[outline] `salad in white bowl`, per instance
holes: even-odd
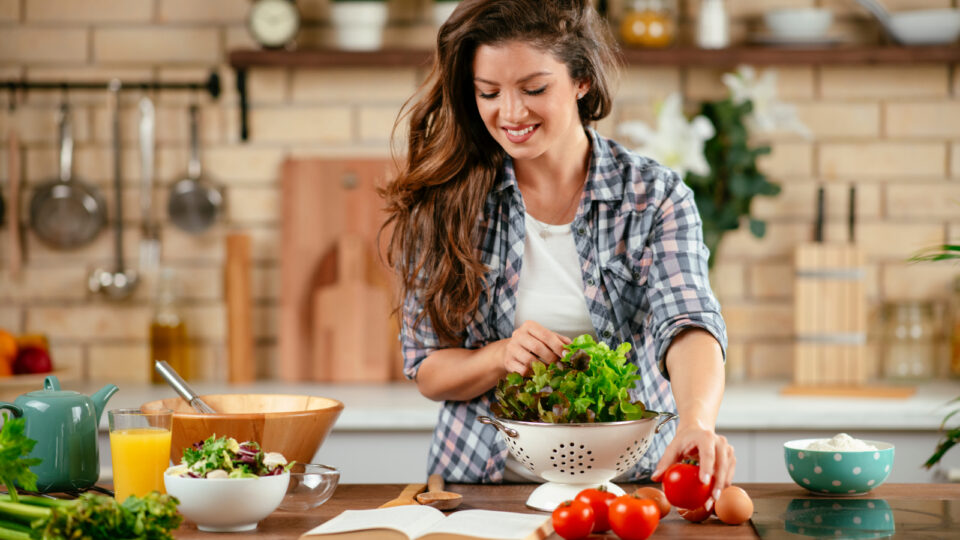
[[[184,449],[181,465],[174,467],[170,472],[184,477],[213,479],[220,478],[248,478],[278,475],[288,471],[294,462],[288,463],[284,456],[277,452],[263,452],[257,442],[251,441],[240,443],[235,438],[212,436],[201,443],[195,443],[192,448]]]
[[[164,475],[165,490],[180,500],[179,512],[203,531],[228,532],[254,530],[259,522],[276,510],[286,494],[290,476],[289,469],[295,462],[289,462],[279,453],[263,451],[255,441],[240,442],[228,437],[215,436],[184,450],[182,464],[168,468]]]

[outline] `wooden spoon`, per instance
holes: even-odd
[[[462,501],[462,494],[444,491],[444,481],[442,476],[438,474],[431,474],[428,478],[428,492],[419,494],[415,497],[421,505],[431,506],[440,510],[451,510],[459,506]]]
[[[381,505],[379,508],[384,508],[405,505],[415,505],[419,504],[414,497],[418,494],[423,492],[427,488],[426,484],[421,483],[419,484],[408,484],[396,498]]]

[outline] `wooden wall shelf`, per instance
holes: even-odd
[[[665,49],[637,49],[625,48],[622,53],[627,66],[718,67],[732,67],[740,64],[761,65],[800,65],[960,63],[960,46],[954,45],[905,47],[897,46],[841,46],[801,48],[744,46],[717,50],[709,50],[686,47],[677,47]],[[241,140],[248,140],[246,73],[249,68],[309,68],[358,67],[429,67],[433,51],[418,49],[389,49],[365,52],[359,52],[323,49],[276,50],[240,49],[229,52],[229,63],[237,73],[237,86],[240,98],[241,118]]]

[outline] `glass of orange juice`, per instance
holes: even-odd
[[[138,409],[118,409],[108,411],[115,497],[120,503],[131,495],[142,496],[154,490],[165,493],[163,474],[170,463],[171,431],[173,410],[167,409],[157,409],[145,411]]]

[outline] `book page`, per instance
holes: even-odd
[[[542,536],[532,534],[551,518],[549,514],[530,514],[484,510],[465,510],[450,514],[444,519],[424,532],[423,539],[428,540],[432,538],[446,538],[453,535],[471,538],[513,540],[525,540],[529,538],[544,538],[552,532],[552,527]]]
[[[390,529],[399,531],[412,539],[417,537],[422,532],[444,519],[443,513],[431,507],[416,505],[401,506],[363,510],[347,510],[304,534],[304,536],[317,535],[322,535],[374,529]]]

